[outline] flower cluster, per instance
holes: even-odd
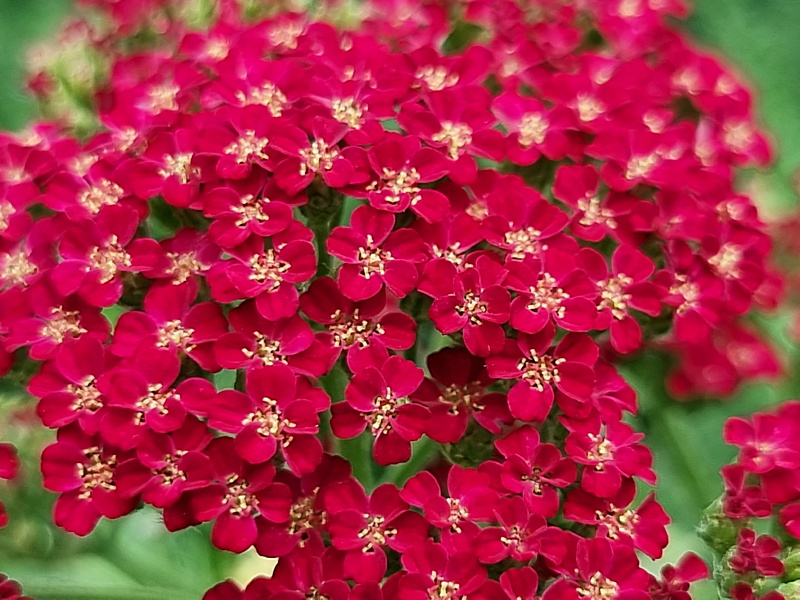
[[[738,448],[738,455],[734,463],[722,468],[725,492],[706,512],[700,532],[717,553],[718,568],[721,573],[720,588],[736,600],[763,598],[770,600],[795,596],[800,588],[797,558],[800,547],[800,492],[797,488],[797,480],[800,469],[800,438],[798,434],[800,402],[792,401],[783,404],[773,413],[758,413],[749,419],[734,417],[727,420],[723,433],[726,442]],[[770,523],[770,533],[757,533],[765,531],[764,523]]]
[[[680,363],[674,387],[690,394],[729,391],[741,378],[774,372],[775,361],[748,362],[742,347],[760,342],[738,322],[774,278],[765,267],[771,243],[749,199],[733,189],[735,167],[764,164],[770,153],[752,121],[750,95],[719,63],[695,51],[662,20],[683,11],[678,1],[619,0],[556,2],[407,0],[363,4],[361,28],[334,27],[336,3],[313,18],[288,11],[249,22],[248,6],[221,2],[206,29],[192,30],[189,21],[159,22],[162,2],[100,2],[122,36],[161,28],[153,48],[109,45],[107,79],[91,98],[100,130],[81,143],[52,124],[0,140],[0,345],[4,370],[42,363],[28,385],[42,422],[58,434],[40,457],[45,487],[57,493],[54,522],[70,532],[86,536],[101,518],[117,519],[144,503],[160,508],[169,531],[213,521],[212,540],[218,548],[279,558],[274,575],[251,582],[244,597],[406,598],[687,599],[689,583],[708,575],[705,565],[693,554],[655,578],[640,567],[637,551],[656,559],[666,546],[668,517],[652,495],[636,502],[636,481],[655,483],[650,452],[623,418],[636,411],[636,394],[614,367],[614,361],[651,343],[674,352]],[[419,439],[441,444],[453,465],[367,490],[353,475],[341,440],[362,436],[379,466],[409,462]],[[775,569],[769,548],[743,536],[735,563],[743,571]],[[228,581],[209,592],[207,598],[242,598],[242,591]]]

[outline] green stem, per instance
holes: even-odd
[[[173,600],[196,600],[197,595],[182,590],[150,587],[114,587],[90,586],[72,583],[68,581],[39,582],[33,581],[25,584],[25,592],[41,600],[151,600],[158,598]]]
[[[426,469],[434,460],[439,453],[440,445],[429,437],[424,437],[413,444],[411,459],[405,463],[394,465],[385,469],[381,478],[381,483],[390,482],[398,486],[404,485],[413,475]]]
[[[318,260],[317,277],[327,276],[332,274],[331,261],[331,257],[327,250],[326,242],[330,231],[329,223],[324,223],[312,224],[310,225],[314,234],[315,242],[317,250]]]

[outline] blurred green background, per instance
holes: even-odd
[[[76,540],[47,526],[52,498],[33,491],[38,487],[35,473],[29,473],[30,491],[23,492],[24,512],[12,505],[12,526],[0,532],[0,570],[22,581],[37,598],[131,600],[138,598],[197,599],[208,586],[234,572],[244,579],[264,568],[264,563],[252,556],[234,565],[233,558],[209,547],[207,530],[193,530],[166,536],[155,512],[141,511],[116,523],[105,522],[85,540]],[[684,25],[697,42],[723,57],[756,92],[759,117],[774,140],[777,151],[776,163],[769,172],[750,175],[748,188],[768,216],[795,208],[796,194],[793,180],[800,161],[800,52],[800,0],[696,0],[694,16]],[[750,384],[731,400],[685,404],[670,402],[661,384],[667,365],[660,357],[648,356],[626,366],[626,374],[639,390],[642,409],[636,426],[644,432],[656,458],[659,498],[673,519],[671,543],[664,560],[674,561],[688,549],[709,556],[694,530],[701,512],[723,490],[717,469],[733,458],[733,451],[720,440],[721,425],[729,415],[744,415],[789,398],[800,397],[800,384],[791,381],[778,385]],[[53,43],[55,26],[70,12],[69,0],[0,0],[0,130],[16,130],[25,126],[36,110],[23,88],[22,78],[25,50],[33,43]],[[771,332],[791,373],[799,363],[797,348],[786,338],[786,317],[760,318],[759,325]],[[717,597],[710,586],[695,593],[698,599]],[[5,398],[6,402],[26,402],[19,398]]]

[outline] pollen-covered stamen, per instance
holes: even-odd
[[[103,207],[117,204],[124,192],[120,186],[106,179],[101,179],[93,186],[79,194],[77,201],[82,206],[88,211],[93,214],[97,214]]]
[[[432,138],[435,142],[444,143],[447,145],[449,157],[453,160],[457,160],[464,152],[466,147],[472,143],[472,137],[473,131],[470,126],[464,123],[456,123],[448,121],[442,121],[442,130],[432,136]]]
[[[24,167],[9,166],[3,169],[0,169],[0,178],[6,183],[13,185],[21,183],[28,180],[30,177]]]
[[[166,273],[172,277],[172,285],[178,285],[184,283],[193,276],[198,274],[207,268],[198,258],[194,251],[184,252],[185,253],[169,252],[166,253],[166,257],[170,262],[170,266],[166,269]]]
[[[301,163],[299,170],[301,176],[304,176],[310,172],[328,171],[332,169],[334,164],[335,159],[339,156],[339,148],[335,146],[330,146],[323,140],[315,140],[309,148],[300,151],[300,155],[304,162]]]
[[[284,93],[271,82],[265,82],[259,87],[250,88],[246,93],[239,90],[236,94],[237,99],[243,106],[252,105],[259,105],[267,107],[273,117],[280,117],[284,109],[288,103],[288,100]]]
[[[258,358],[266,365],[272,365],[276,363],[288,364],[287,356],[280,352],[281,348],[281,343],[266,336],[259,332],[254,332],[255,342],[255,350],[250,350],[246,348],[242,349],[243,354],[248,358]]]
[[[623,18],[637,18],[643,16],[645,13],[645,9],[640,0],[622,0],[619,5],[618,11],[618,15]]]
[[[0,280],[11,285],[27,285],[27,279],[32,276],[38,273],[38,268],[29,258],[27,254],[22,248],[14,252],[4,256],[0,255]]]
[[[670,286],[669,295],[679,295],[683,297],[683,302],[677,307],[676,312],[679,314],[683,314],[689,310],[697,307],[701,295],[699,286],[696,282],[690,281],[686,275],[679,274],[675,276],[675,282]]]
[[[230,44],[227,40],[220,38],[214,38],[207,41],[204,48],[204,53],[206,57],[216,60],[222,60],[228,56],[230,49]]]
[[[605,280],[598,282],[597,286],[600,293],[600,309],[608,308],[615,319],[620,320],[624,318],[627,314],[628,303],[631,299],[631,295],[625,292],[628,285],[632,284],[633,278],[621,273]]]
[[[399,170],[393,170],[384,167],[382,173],[382,182],[373,182],[366,188],[370,191],[380,191],[383,195],[383,200],[391,204],[398,204],[401,200],[401,195],[406,194],[410,196],[412,205],[416,204],[421,198],[421,189],[416,185],[420,179],[420,175],[416,168],[403,168]]]
[[[565,313],[565,309],[561,304],[562,301],[570,298],[570,295],[557,285],[556,279],[546,271],[540,275],[535,286],[530,286],[529,291],[531,298],[526,307],[533,312],[543,308],[558,317],[563,318]]]
[[[471,325],[482,325],[482,320],[481,316],[488,311],[488,307],[486,303],[481,301],[480,298],[471,292],[466,292],[464,295],[464,300],[462,304],[456,306],[455,309],[456,313],[461,316],[467,316]]]
[[[108,491],[112,491],[116,489],[116,484],[114,481],[113,470],[117,463],[116,455],[112,455],[104,457],[100,448],[95,446],[83,450],[86,459],[81,463],[76,464],[78,475],[82,480],[79,493],[79,498],[83,500],[88,500],[91,496],[93,491],[98,488]]]
[[[588,460],[596,463],[595,470],[600,471],[604,471],[604,462],[609,462],[614,460],[614,445],[607,439],[602,436],[593,434],[587,435],[594,445],[587,451],[586,456]]]
[[[729,199],[719,202],[716,207],[716,210],[719,220],[723,222],[732,220],[739,221],[746,219],[747,212],[746,205],[733,199]]]
[[[255,254],[248,261],[252,271],[248,278],[259,283],[264,283],[268,281],[273,281],[267,291],[276,291],[283,281],[283,274],[287,272],[291,267],[290,263],[278,259],[277,254],[274,249],[268,249],[262,254]]]
[[[189,343],[194,333],[194,329],[184,327],[181,320],[177,319],[164,322],[159,329],[158,336],[157,347],[163,348],[174,347],[178,347],[188,352],[194,349],[197,345]]]
[[[444,248],[434,245],[431,248],[434,255],[439,258],[443,258],[457,267],[460,267],[464,262],[464,258],[461,253],[460,242],[456,242]]]
[[[290,518],[288,530],[290,535],[301,534],[314,530],[320,530],[327,522],[327,512],[317,508],[317,496],[320,488],[316,487],[309,495],[299,498],[290,508]],[[300,546],[305,545],[305,540],[300,539]]]
[[[388,530],[385,525],[385,517],[379,515],[375,516],[365,514],[364,516],[367,521],[367,525],[358,533],[358,538],[363,539],[367,542],[362,549],[363,554],[372,551],[375,546],[382,546],[386,545],[387,541],[397,534],[397,530],[393,528]]]
[[[11,216],[15,214],[16,210],[12,204],[4,200],[0,200],[0,234],[8,228]]]
[[[65,311],[62,306],[51,308],[50,315],[50,319],[42,324],[40,331],[40,335],[51,339],[57,343],[61,343],[68,338],[75,338],[88,331],[80,326],[80,313],[77,311]]]
[[[476,220],[481,221],[485,219],[489,214],[488,206],[484,200],[479,199],[475,199],[470,202],[470,204],[466,210],[467,214]]]
[[[518,370],[522,372],[520,378],[528,382],[529,384],[540,392],[544,390],[544,385],[551,385],[560,382],[560,375],[558,366],[566,361],[564,358],[556,358],[549,355],[539,355],[534,349],[529,350],[530,357],[520,359],[517,365]]]
[[[382,250],[379,248],[374,247],[374,240],[371,235],[366,235],[367,247],[359,247],[357,256],[361,266],[361,273],[366,279],[370,279],[374,275],[384,275],[385,271],[386,263],[393,258],[391,252]]]
[[[616,229],[618,225],[614,217],[614,212],[611,210],[602,206],[600,199],[595,195],[590,198],[582,198],[577,201],[578,208],[583,214],[579,220],[579,224],[586,227],[596,224],[600,224],[604,225],[610,229]]]
[[[258,513],[258,501],[255,495],[248,491],[249,486],[249,482],[238,475],[233,474],[226,478],[225,482],[228,489],[222,502],[228,506],[229,513],[238,517],[249,517]]]
[[[542,480],[540,476],[541,472],[541,468],[535,467],[532,470],[530,475],[522,475],[520,479],[529,485],[531,492],[535,495],[540,496],[544,490],[546,484]]]
[[[70,407],[74,411],[84,411],[93,413],[102,408],[103,404],[100,399],[102,394],[96,386],[96,379],[92,376],[87,376],[78,384],[70,383],[67,387],[67,392],[73,395],[74,399]]]
[[[99,271],[100,275],[100,283],[106,283],[112,280],[120,270],[131,266],[131,259],[128,253],[119,245],[117,235],[110,236],[106,245],[102,247],[96,246],[90,251],[88,259],[90,269]]]
[[[160,176],[166,179],[171,176],[175,176],[182,184],[186,184],[199,173],[198,169],[191,164],[194,155],[190,152],[185,153],[180,153],[173,155],[165,154],[162,159],[163,161],[163,166],[158,172]]]
[[[246,194],[240,198],[240,205],[231,207],[232,211],[242,216],[235,222],[236,226],[241,227],[251,221],[256,221],[259,223],[263,223],[269,220],[269,216],[264,210],[264,206],[271,200],[261,197],[256,198],[253,194]]]
[[[461,533],[462,529],[459,524],[469,519],[469,511],[466,509],[458,498],[448,497],[446,500],[450,510],[447,520],[452,531],[456,533]]]
[[[510,246],[509,252],[511,257],[515,259],[521,259],[528,255],[538,255],[541,251],[546,249],[547,247],[541,243],[540,238],[542,232],[532,227],[528,227],[523,229],[514,230],[506,233],[504,237],[504,241],[506,245]]]
[[[272,25],[267,35],[270,43],[274,46],[283,46],[287,49],[293,50],[297,48],[298,39],[304,30],[304,25],[298,22],[281,21]]]
[[[520,526],[515,524],[505,529],[505,535],[500,537],[500,541],[507,547],[515,547],[521,544],[524,537],[524,533]]]
[[[470,409],[476,411],[483,410],[484,406],[478,401],[482,398],[483,386],[478,382],[472,382],[465,385],[453,384],[443,387],[437,401],[450,405],[449,413],[457,416],[462,408]]]
[[[615,505],[610,504],[607,511],[596,510],[596,516],[598,521],[606,527],[606,536],[611,539],[615,540],[619,538],[620,534],[624,534],[633,537],[634,529],[639,520],[639,516],[634,510],[619,509]]]
[[[165,465],[157,469],[151,469],[153,475],[160,478],[160,485],[167,486],[174,484],[178,479],[186,480],[186,473],[178,467],[178,461],[187,452],[177,449],[174,455],[165,455],[163,458]]]
[[[177,95],[180,91],[180,87],[173,83],[167,83],[151,87],[148,93],[147,104],[147,109],[153,114],[157,114],[167,110],[172,111],[177,111],[179,107],[177,101]]]
[[[237,140],[229,144],[224,150],[225,154],[231,155],[235,157],[237,163],[244,164],[256,159],[267,160],[269,157],[265,150],[269,142],[268,138],[262,137],[257,137],[255,131],[251,130],[246,130]]]
[[[615,597],[620,586],[615,582],[605,577],[599,572],[595,572],[589,579],[589,581],[584,583],[575,590],[579,597],[588,600],[610,600]]]
[[[368,320],[360,318],[358,309],[355,309],[351,316],[344,314],[341,310],[337,310],[331,317],[334,322],[326,326],[332,335],[334,346],[347,349],[354,346],[362,348],[369,346],[369,338],[374,334],[381,335],[385,333],[383,327],[379,324],[375,324]]]
[[[541,144],[544,142],[549,125],[548,119],[540,113],[527,113],[523,115],[519,128],[519,135],[518,139],[521,146],[527,148],[535,144]]]
[[[427,590],[429,600],[462,600],[468,597],[460,594],[459,595],[460,584],[443,579],[436,571],[432,571],[430,577],[434,584]]]
[[[360,104],[352,97],[341,99],[333,99],[331,107],[332,115],[334,119],[347,125],[353,129],[360,129],[364,123],[363,114],[368,106]]]
[[[246,426],[254,422],[258,427],[257,431],[263,437],[273,437],[286,447],[293,441],[293,436],[291,431],[297,427],[296,423],[289,420],[284,417],[281,409],[277,407],[277,402],[270,398],[261,398],[262,404],[242,420],[242,424]]]
[[[578,115],[581,121],[586,122],[590,122],[598,118],[606,109],[605,105],[593,96],[585,94],[579,94],[577,100],[577,105]]]
[[[434,66],[430,65],[418,68],[415,74],[415,78],[425,83],[430,90],[435,91],[440,91],[448,87],[451,87],[457,84],[460,76],[456,73],[450,73],[448,69],[441,65]]]
[[[376,397],[373,401],[376,410],[371,412],[366,415],[372,433],[375,437],[389,432],[392,428],[392,421],[397,415],[400,407],[410,402],[409,397],[399,397],[395,395],[391,388],[387,387],[385,393],[381,396]]]
[[[152,384],[148,386],[148,394],[142,397],[136,402],[135,407],[139,412],[135,420],[140,425],[144,420],[144,413],[155,410],[162,416],[166,415],[169,411],[166,406],[166,402],[171,399],[180,400],[180,395],[176,393],[173,388],[163,386],[160,384]]]
[[[626,166],[626,170],[624,176],[626,180],[631,180],[648,176],[661,160],[660,155],[656,152],[646,155],[640,155],[631,157]]]
[[[743,257],[743,249],[738,245],[727,241],[719,250],[715,255],[708,259],[708,263],[721,275],[726,278],[733,279],[741,277],[741,271],[740,264]]]
[[[745,121],[737,121],[735,122],[726,122],[723,126],[722,139],[725,145],[732,151],[741,153],[746,152],[752,143],[755,135],[755,131],[752,125]]]

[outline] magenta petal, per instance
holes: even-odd
[[[305,475],[314,471],[320,464],[322,460],[323,450],[320,440],[311,435],[295,435],[293,440],[284,446],[283,453],[290,468],[297,476]]]
[[[384,551],[380,548],[375,548],[368,552],[354,551],[348,552],[345,559],[345,570],[357,583],[376,582],[381,581],[385,574],[387,566],[387,560]]]
[[[235,443],[235,447],[238,454],[246,461],[253,464],[260,464],[266,462],[274,456],[277,449],[277,440],[272,436],[259,434],[259,427],[255,422],[245,426],[243,430],[236,436]]]
[[[237,517],[229,513],[226,513],[219,516],[215,522],[213,527],[211,536],[212,542],[217,548],[237,553],[243,552],[253,545],[257,537],[257,527],[255,521],[252,517],[246,516]]]
[[[552,388],[548,385],[543,386],[541,391],[524,382],[520,382],[510,389],[508,396],[508,403],[511,414],[516,418],[524,421],[535,422],[541,422],[546,418],[552,407],[554,396]]]
[[[380,276],[373,275],[369,277],[364,277],[359,266],[352,264],[344,264],[340,269],[338,275],[338,284],[343,295],[354,301],[358,301],[365,300],[374,296],[380,292],[383,286],[383,281]],[[392,264],[398,261],[392,261]]]

